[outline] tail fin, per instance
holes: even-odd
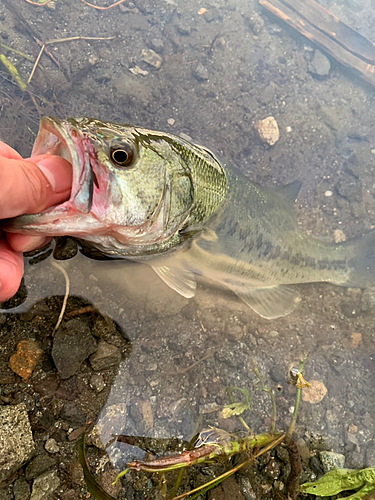
[[[353,249],[352,258],[348,261],[348,265],[350,272],[348,281],[344,286],[363,288],[369,286],[374,286],[375,282],[375,229],[357,240],[348,241],[348,243]]]

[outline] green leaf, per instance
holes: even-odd
[[[249,408],[246,402],[237,402],[239,403],[235,403],[229,404],[224,406],[223,410],[221,412],[222,417],[226,419],[226,418],[230,418],[232,416],[238,416],[240,415]]]
[[[305,483],[300,486],[302,492],[305,493],[323,497],[336,495],[344,491],[362,488],[362,489],[371,487],[371,491],[375,486],[375,467],[372,467],[360,470],[342,469],[333,469],[327,473],[317,481],[309,483]],[[355,500],[363,498],[368,492],[364,493],[361,491],[345,499]]]

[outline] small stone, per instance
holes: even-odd
[[[21,467],[25,463],[30,459],[35,446],[28,416],[25,404],[23,403],[17,405],[0,407],[0,483],[9,477]]]
[[[352,349],[356,349],[361,342],[362,341],[362,337],[361,333],[355,332],[353,332],[350,336],[351,341],[350,344],[352,348]]]
[[[306,461],[310,460],[311,456],[311,454],[309,448],[307,444],[303,438],[299,438],[296,442],[297,447],[302,461]]]
[[[209,72],[207,68],[201,63],[199,61],[196,66],[192,68],[192,75],[199,81],[207,81],[209,78]]]
[[[52,454],[57,453],[61,450],[60,449],[55,439],[51,438],[48,438],[44,446],[47,452]]]
[[[361,310],[364,312],[372,311],[375,307],[375,287],[371,287],[366,289],[365,289],[362,295],[361,302]]]
[[[175,121],[175,119],[171,118],[170,117],[167,121],[168,124],[172,126],[174,125]]]
[[[90,384],[91,388],[98,392],[101,392],[104,388],[106,384],[105,383],[103,376],[99,374],[93,374],[90,379]]]
[[[54,470],[45,473],[35,479],[33,483],[31,496],[29,500],[44,500],[52,493],[57,489],[60,484],[60,480],[56,470]]]
[[[141,59],[148,64],[153,67],[157,69],[161,68],[162,60],[161,56],[157,54],[154,50],[150,49],[143,49],[141,55]]]
[[[271,116],[266,118],[255,123],[254,127],[258,134],[262,142],[269,144],[271,146],[275,144],[279,139],[279,130],[278,125],[274,117]]]
[[[119,472],[113,469],[105,471],[98,476],[98,481],[106,492],[113,497],[117,498],[121,489],[121,481],[117,481],[116,484],[113,484]]]
[[[64,420],[70,425],[75,428],[82,426],[86,420],[86,416],[84,412],[77,406],[73,403],[69,402],[64,405],[59,414],[59,417]]]
[[[78,370],[85,359],[96,350],[96,342],[94,338],[91,334],[89,326],[76,318],[65,323],[65,325],[59,328],[54,338],[52,350],[52,357],[61,378],[65,379],[71,377]]]
[[[25,380],[27,380],[30,376],[40,359],[43,353],[39,346],[37,342],[31,339],[26,340],[22,340],[17,344],[16,353],[11,356],[9,360],[9,368],[15,373]]]
[[[314,53],[314,57],[309,66],[309,70],[310,72],[319,76],[325,76],[329,75],[330,69],[330,62],[328,58],[317,49],[316,49]]]
[[[130,68],[129,67],[129,71],[133,74],[137,76],[138,75],[144,76],[148,75],[148,72],[144,70],[142,70],[139,66],[135,65],[134,67]]]
[[[43,452],[43,453],[37,455],[27,466],[25,472],[25,476],[28,481],[32,480],[39,476],[51,467],[56,463],[54,458]]]
[[[336,229],[333,234],[335,243],[338,243],[346,241],[346,237],[343,231],[339,229]]]
[[[96,352],[90,356],[89,360],[93,369],[96,371],[102,370],[119,364],[121,360],[121,354],[119,350],[116,346],[109,344],[103,340],[99,340],[98,348]]]
[[[328,191],[325,191],[324,195],[327,197],[331,197],[333,194],[334,193],[330,190],[326,190]]]
[[[309,380],[310,387],[303,389],[302,393],[302,397],[303,401],[309,402],[313,404],[319,403],[323,399],[327,392],[327,388],[325,386],[321,381],[315,380]]]
[[[28,500],[30,497],[30,491],[31,493],[30,487],[25,478],[26,477],[20,477],[20,478],[16,480],[13,487],[14,495],[14,499],[17,500]]]
[[[164,43],[162,39],[158,38],[153,38],[155,39],[151,39],[149,43],[154,51],[158,53],[162,53],[164,47]]]
[[[341,454],[333,452],[327,451],[323,451],[319,452],[319,457],[323,467],[325,473],[335,468],[344,468],[345,462],[345,456]]]

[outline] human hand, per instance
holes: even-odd
[[[60,204],[69,199],[72,181],[72,171],[71,164],[66,160],[60,157],[51,155],[42,155],[28,159],[24,159],[13,149],[0,141],[0,219],[14,217],[19,215],[39,213],[49,207]],[[0,231],[0,302],[7,300],[17,292],[23,273],[23,261],[22,252],[33,250],[48,242],[49,238],[11,233]]]

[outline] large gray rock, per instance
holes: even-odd
[[[56,470],[52,470],[45,473],[35,479],[33,483],[31,496],[29,500],[44,500],[52,493],[57,489],[60,484],[60,480]]]
[[[31,458],[35,445],[33,438],[25,403],[12,406],[0,407],[0,483],[9,477]]]
[[[52,357],[62,379],[70,378],[80,367],[84,360],[96,351],[96,342],[93,336],[91,335],[89,326],[83,322],[76,318],[69,321],[58,330],[55,336],[52,349]]]

